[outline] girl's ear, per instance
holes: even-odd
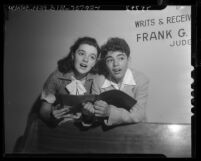
[[[101,53],[100,53],[97,58],[97,60],[98,62],[101,58]]]
[[[74,62],[74,56],[75,58],[74,53],[71,54],[71,58]]]
[[[101,58],[100,55],[99,55],[96,60],[96,62],[99,62]]]

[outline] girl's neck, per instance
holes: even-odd
[[[74,72],[75,76],[75,78],[78,80],[82,80],[85,76],[86,78],[87,73],[83,74],[79,73],[76,71]]]

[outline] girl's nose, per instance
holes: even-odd
[[[89,59],[88,56],[85,56],[83,60],[86,62],[88,62]]]

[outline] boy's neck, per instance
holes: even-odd
[[[110,80],[115,83],[118,84],[122,83],[122,80],[124,79],[116,79],[111,77]]]

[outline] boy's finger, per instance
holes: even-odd
[[[96,113],[95,112],[95,116],[98,117],[102,117],[102,114]]]
[[[98,114],[103,114],[103,112],[99,110],[94,109],[96,110],[94,110],[95,115]]]
[[[93,104],[95,105],[103,107],[107,106],[107,103],[104,101],[101,100],[97,101]]]
[[[96,110],[103,110],[105,108],[103,106],[95,105],[94,108]]]

